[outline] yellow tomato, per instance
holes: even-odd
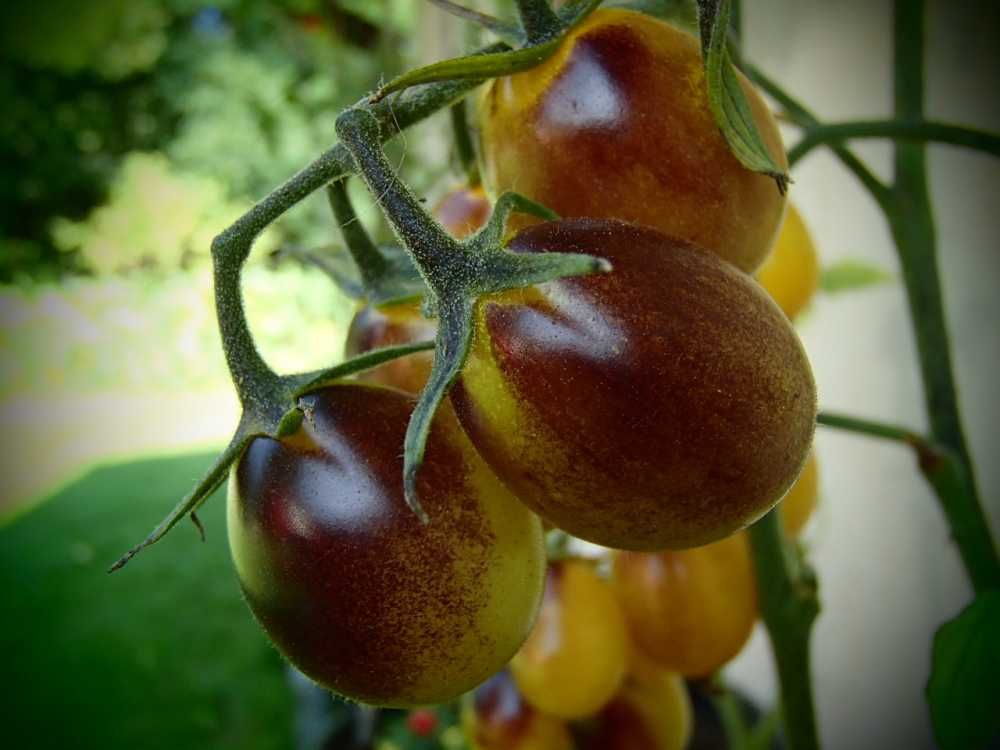
[[[619,552],[614,559],[614,583],[632,636],[641,650],[662,667],[690,677],[707,677],[739,653],[751,634],[757,617],[755,580],[747,537],[741,533],[702,547],[649,554],[645,553]]]
[[[811,236],[800,215],[793,205],[789,204],[784,221],[773,249],[757,273],[759,281],[791,320],[803,311],[817,290],[820,272],[817,252]]]
[[[534,628],[521,649],[510,663],[510,668],[520,690],[530,703],[543,712],[566,719],[583,717],[597,710],[616,693],[625,675],[627,639],[625,621],[612,587],[597,575],[591,563],[581,560],[565,560],[550,564],[541,610]]]
[[[794,538],[799,535],[814,511],[818,501],[819,487],[819,477],[817,461],[814,451],[811,451],[803,468],[798,478],[781,502],[780,506],[780,512],[786,533]]]

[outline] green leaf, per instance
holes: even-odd
[[[730,0],[698,0],[699,20],[709,104],[714,117],[733,153],[742,164],[752,171],[768,175],[776,181],[779,191],[786,192],[789,176],[772,158],[757,129],[727,48],[730,8]]]
[[[893,279],[892,274],[877,266],[862,260],[847,259],[835,263],[822,269],[820,281],[820,287],[824,292],[832,294],[856,290],[889,282]]]
[[[997,687],[997,676],[1000,672],[1000,591],[994,590],[980,595],[959,616],[943,625],[934,636],[932,659],[932,673],[926,691],[936,738],[942,750],[977,750],[1000,738],[1000,691]]]

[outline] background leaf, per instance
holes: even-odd
[[[926,689],[936,738],[943,750],[978,750],[1000,739],[1000,693],[995,679],[1000,672],[1000,591],[994,590],[981,595],[957,617],[942,626],[934,637],[932,674]]]
[[[889,282],[894,278],[892,274],[880,267],[863,260],[849,259],[839,261],[824,268],[821,273],[820,284],[822,291],[832,294],[856,290]]]

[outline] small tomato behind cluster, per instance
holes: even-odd
[[[473,750],[574,750],[573,740],[565,723],[560,719],[541,713],[525,701],[510,673],[505,669],[476,689],[470,705],[464,709],[462,721],[466,736]]]
[[[537,621],[530,635],[510,664],[510,669],[522,694],[536,708],[545,713],[567,719],[579,718],[595,712],[613,696],[624,678],[626,659],[626,628],[620,607],[610,586],[600,578],[589,561],[568,559],[550,564],[546,578],[545,592]]]
[[[796,318],[807,306],[818,288],[820,272],[818,253],[808,229],[794,205],[789,204],[778,238],[773,249],[756,274],[759,281],[790,319]]]

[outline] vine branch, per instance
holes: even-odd
[[[788,153],[789,164],[794,165],[817,146],[851,139],[868,138],[889,138],[902,141],[933,142],[977,150],[1000,158],[1000,135],[953,124],[930,121],[882,120],[872,120],[824,124],[807,127],[802,138]]]

